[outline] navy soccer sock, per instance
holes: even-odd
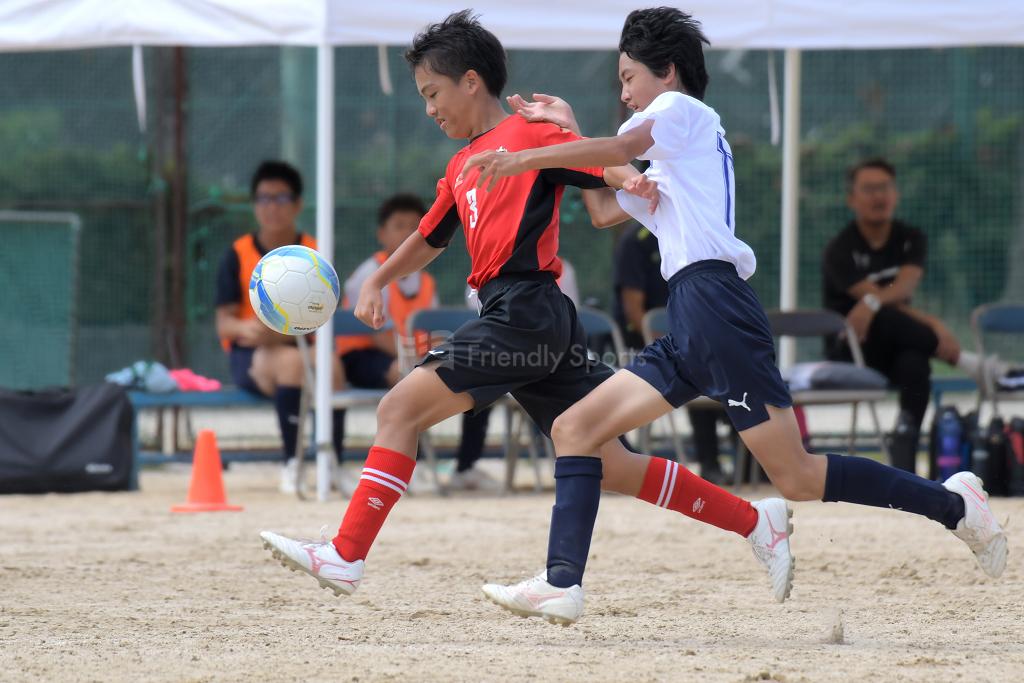
[[[299,413],[301,396],[301,389],[297,387],[279,386],[274,393],[274,402],[282,437],[283,447],[283,459],[287,461],[293,458],[297,441]]]
[[[954,529],[965,513],[963,497],[946,489],[940,484],[866,458],[828,454],[825,490],[822,500],[826,502],[848,502],[878,507],[889,507],[925,516],[944,525],[947,529]]]
[[[555,464],[556,501],[552,511],[547,564],[547,581],[553,586],[565,588],[582,583],[582,578],[586,563],[599,504],[602,473],[602,462],[600,458],[581,456],[557,457]]]

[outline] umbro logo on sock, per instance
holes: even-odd
[[[693,503],[692,507],[692,511],[694,514],[698,514],[702,511],[704,507],[706,502],[701,498],[697,498]]]
[[[384,504],[383,501],[376,497],[370,497],[367,502],[370,507],[376,510],[381,510]]]

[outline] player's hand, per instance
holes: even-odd
[[[384,325],[385,321],[382,290],[367,279],[360,291],[357,303],[354,309],[354,314],[360,321],[374,329],[379,329]]]
[[[856,335],[859,342],[863,343],[867,336],[872,321],[875,313],[863,302],[858,302],[851,310],[847,316],[847,321]]]
[[[622,189],[628,193],[647,199],[649,203],[649,213],[653,215],[655,212],[660,200],[660,195],[657,183],[644,174],[640,174],[632,177],[623,182]]]
[[[564,99],[540,93],[533,93],[533,102],[528,102],[517,93],[506,98],[507,103],[514,112],[530,122],[549,122],[579,134],[578,125],[571,107]]]
[[[467,160],[459,177],[466,178],[472,169],[477,168],[480,173],[476,183],[476,187],[481,187],[489,180],[487,187],[488,192],[492,190],[500,178],[516,175],[526,170],[520,160],[519,154],[515,152],[508,152],[486,151],[474,155]]]

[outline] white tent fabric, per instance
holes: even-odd
[[[380,0],[374,3],[356,0],[3,0],[0,4],[0,50],[40,50],[142,44],[150,45],[225,46],[263,44],[294,45],[350,45],[407,44],[416,31],[454,10],[471,5],[486,24],[509,48],[608,49],[615,46],[625,14],[643,3],[632,0],[479,0],[455,3],[424,0]],[[701,20],[713,46],[725,48],[794,48],[798,49],[916,47],[1019,44],[1024,40],[1024,2],[1017,0],[757,0],[696,0],[677,4]]]
[[[3,0],[0,4],[0,50],[43,50],[135,45],[215,46],[270,45],[317,45],[324,35],[328,2],[324,0]]]
[[[724,48],[794,48],[798,49],[912,47],[1018,44],[1024,41],[1024,3],[1019,0],[857,0],[693,0],[675,4],[700,20],[713,46]],[[555,49],[604,49],[616,45],[625,15],[634,8],[662,4],[622,0],[529,0],[503,1],[479,0],[461,5],[474,7],[484,23],[507,47]],[[389,0],[376,3],[346,2],[340,13],[332,12],[326,39],[332,44],[357,44],[361,43],[406,44],[414,32],[460,5],[416,0]]]

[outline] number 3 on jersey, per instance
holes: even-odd
[[[725,189],[725,222],[728,227],[733,227],[733,205],[732,198],[734,191],[734,177],[733,156],[721,133],[718,133],[717,148],[722,155],[722,159]]]
[[[466,192],[466,198],[469,210],[469,229],[475,229],[478,218],[477,193],[477,188],[474,187]]]

